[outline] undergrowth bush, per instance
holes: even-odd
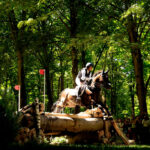
[[[12,143],[13,142],[16,135],[19,127],[17,119],[18,117],[13,110],[13,108],[12,108],[5,103],[2,102],[4,101],[0,101],[0,144],[3,145],[7,146],[8,145]]]

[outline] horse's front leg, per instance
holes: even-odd
[[[104,119],[108,119],[106,118],[110,119],[114,119],[113,118],[107,106],[101,102],[100,103],[100,107],[102,111],[104,114]]]

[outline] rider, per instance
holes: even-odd
[[[85,68],[82,68],[81,72],[80,70],[77,76],[75,81],[77,85],[77,91],[78,89],[77,96],[77,100],[78,100],[82,99],[79,97],[83,94],[84,90],[85,90],[88,95],[90,95],[93,93],[89,90],[88,85],[91,83],[92,79],[92,74],[93,64],[90,62],[87,63]]]

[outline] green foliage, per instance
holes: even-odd
[[[0,100],[4,100],[9,104],[9,108],[13,106],[16,111],[17,109],[17,101],[18,93],[14,90],[14,86],[19,83],[17,75],[18,69],[16,42],[20,46],[19,49],[23,52],[26,91],[27,95],[27,103],[32,103],[38,96],[42,102],[43,100],[43,77],[39,75],[38,71],[42,68],[48,67],[49,71],[50,87],[53,102],[57,100],[62,89],[61,88],[60,80],[63,74],[63,79],[64,83],[63,88],[72,88],[72,57],[71,48],[74,47],[77,49],[78,57],[78,71],[82,68],[85,62],[93,61],[94,65],[98,61],[95,71],[105,69],[110,69],[109,76],[112,86],[112,91],[110,91],[103,89],[103,93],[106,97],[108,105],[111,108],[112,97],[115,96],[115,101],[116,117],[131,117],[131,95],[129,89],[131,85],[135,84],[135,79],[132,61],[131,51],[131,47],[140,48],[142,53],[144,65],[144,77],[145,83],[149,76],[150,59],[149,52],[149,25],[148,21],[149,15],[149,0],[132,1],[128,4],[121,0],[90,0],[76,1],[75,5],[76,17],[76,36],[72,39],[70,32],[71,25],[70,2],[69,0],[37,0],[27,0],[23,1],[19,0],[1,0],[0,5],[1,12],[0,17],[1,20],[0,27]],[[130,43],[128,34],[126,28],[129,22],[127,20],[129,16],[133,16],[133,20],[136,25],[138,34],[141,36],[136,43]],[[138,100],[136,96],[136,84],[133,90],[135,101],[135,114],[139,115],[139,109]],[[17,32],[12,31],[10,27],[11,23],[10,17],[13,17]],[[147,97],[148,107],[148,111],[150,114],[150,107],[149,102],[150,96],[149,85],[148,88]],[[48,104],[48,96],[46,96],[46,104]],[[17,33],[17,37],[12,34]],[[71,111],[66,109],[66,113]],[[85,58],[83,55],[85,52]]]
[[[141,6],[137,4],[135,4],[131,6],[127,11],[123,13],[121,19],[127,18],[129,15],[134,14],[138,16],[136,17],[138,17],[142,16],[144,12],[144,8]]]
[[[61,136],[63,137],[56,137],[52,139],[51,144],[58,145],[63,144],[67,144],[68,142],[68,141],[65,136]]]
[[[13,142],[19,128],[18,122],[17,120],[17,116],[15,115],[15,111],[13,109],[15,108],[8,107],[8,105],[4,102],[0,101],[0,142],[2,147],[2,145],[4,146],[8,145],[7,146]]]

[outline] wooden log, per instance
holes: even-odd
[[[51,117],[64,117],[77,118],[92,118],[92,116],[88,114],[73,114],[59,113],[50,113],[46,112],[40,115],[43,115]]]
[[[84,112],[82,112],[78,114],[70,114],[52,113],[44,112],[46,113],[41,113],[40,118],[37,120],[41,119],[41,129],[43,129],[45,133],[54,132],[64,132],[64,131],[76,133],[81,132],[91,132],[101,130],[104,128],[104,122],[102,118],[103,117],[101,109],[97,108],[93,108],[95,109],[89,109]],[[26,125],[33,120],[34,124],[35,122],[35,121],[31,116],[29,113],[28,114],[24,114],[24,124],[27,124],[24,126],[31,127],[30,125]],[[31,104],[30,107],[26,107],[27,109],[31,108]],[[36,110],[35,112],[37,112],[37,110],[35,109]],[[34,107],[33,104],[32,107]],[[38,113],[34,113],[36,114]],[[36,125],[37,123],[34,125]]]
[[[24,110],[21,110],[21,112],[25,114],[26,113],[28,113],[33,114],[34,112],[34,108],[32,107],[30,107]]]
[[[102,118],[103,116],[102,112],[99,108],[96,108],[92,109],[88,109],[84,112],[81,112],[77,114],[73,114],[59,113],[50,113],[48,112],[42,113],[43,115],[51,117],[63,117],[78,118]]]
[[[18,132],[18,135],[15,137],[15,141],[21,144],[25,143],[29,141],[29,137],[30,129],[26,127],[22,128],[20,128]]]
[[[23,107],[20,111],[22,111],[26,110],[31,107],[33,107],[34,103],[27,105]]]
[[[35,112],[36,103],[35,102],[33,103],[25,106],[19,111],[22,112],[23,114],[27,113],[34,114]],[[43,103],[39,103],[39,112],[42,113],[44,112],[44,104]]]
[[[110,128],[112,125],[118,134],[122,139],[124,143],[128,145],[134,143],[134,140],[129,140],[123,133],[119,128],[114,120],[110,121],[111,120],[103,121],[103,114],[100,108],[89,109],[84,112],[82,112],[78,114],[67,114],[53,113],[43,112],[44,105],[43,104],[39,104],[37,108],[36,102],[32,104],[24,107],[21,111],[23,113],[23,117],[20,118],[22,118],[23,126],[31,128],[31,127],[35,126],[35,120],[32,118],[36,115],[34,114],[39,114],[37,115],[36,116],[36,129],[38,126],[38,130],[41,128],[44,132],[45,134],[50,135],[57,134],[55,133],[60,134],[64,132],[80,133],[87,132],[87,133],[99,131],[103,131],[103,133],[108,141],[109,137],[110,139]],[[101,132],[99,132],[100,134],[101,136]],[[40,118],[39,116],[40,114]],[[39,123],[40,121],[40,125]]]
[[[57,132],[55,131],[63,132],[61,131],[77,133],[82,132],[90,132],[102,130],[104,129],[104,121],[100,118],[75,118],[59,116],[53,116],[49,115],[45,116],[46,115],[41,115],[41,127],[44,131],[45,132]]]
[[[109,120],[105,120],[107,121],[104,121],[104,130],[105,136],[108,140],[111,136],[110,132],[111,122]]]
[[[44,136],[53,136],[51,135],[55,136],[53,135],[57,136],[55,135],[61,135],[62,132],[51,132],[49,133],[44,133]]]
[[[121,138],[126,145],[135,144],[135,141],[133,140],[129,140],[125,135],[119,128],[116,122],[115,121],[114,119],[112,122],[112,124],[117,133]]]
[[[21,121],[21,125],[24,127],[33,128],[34,126],[34,116],[30,115],[32,114],[27,113],[25,114],[24,114]]]
[[[40,139],[41,141],[40,137],[41,139],[40,134],[40,118],[39,105],[39,100],[40,99],[36,98],[35,107],[35,118],[36,124],[35,125],[36,129],[37,141],[40,142],[41,142]]]

